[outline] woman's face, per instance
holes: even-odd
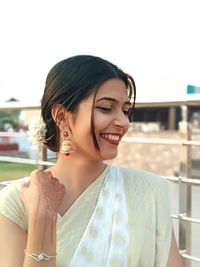
[[[94,120],[94,125],[96,138],[99,148],[99,152],[95,149],[91,133],[91,123],[92,109],[94,96],[93,94],[86,99],[80,103],[72,128],[72,132],[74,148],[74,152],[78,153],[95,160],[106,160],[111,159],[117,156],[119,142],[120,142],[123,135],[127,132],[129,124],[129,120],[127,115],[128,109],[132,106],[128,98],[127,91],[125,84],[122,80],[114,78],[105,82],[99,89],[96,96],[94,103],[94,108],[93,112]]]

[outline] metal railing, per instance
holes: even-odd
[[[182,230],[181,227],[186,222],[200,224],[200,219],[192,217],[187,216],[187,212],[185,213],[180,213],[180,210],[178,215],[171,214],[172,219],[178,220],[179,224],[179,236],[180,234],[179,248],[182,247],[180,250],[180,254],[184,259],[188,259],[188,260],[200,263],[200,257],[198,257],[188,254],[191,251],[187,251],[191,248],[191,229],[189,229],[190,231],[187,232],[187,229],[183,228]],[[189,178],[178,176],[180,177],[166,177],[169,181],[173,182],[178,183],[179,187],[179,192],[183,191],[181,187],[185,184],[190,185],[190,186],[193,185],[200,186],[200,179]],[[187,250],[182,248],[185,246],[185,249],[188,245],[189,249]],[[182,197],[179,197],[179,202],[181,198]],[[190,263],[186,265],[190,266]]]

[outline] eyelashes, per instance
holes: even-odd
[[[106,107],[96,107],[96,108],[105,113],[108,113],[112,111],[112,108]],[[128,116],[129,110],[122,110],[125,115]]]
[[[110,108],[104,107],[97,107],[97,109],[98,109],[105,112],[109,112],[113,109]]]

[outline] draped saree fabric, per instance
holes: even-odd
[[[116,167],[111,168],[106,177],[98,199],[97,204],[81,240],[69,266],[71,267],[94,266],[103,266],[107,267],[116,266],[127,266],[128,257],[127,255],[129,240],[127,211],[125,194],[123,181],[123,177],[120,170]]]
[[[168,258],[171,239],[172,227],[170,215],[169,190],[169,185],[166,179],[146,171],[129,168],[124,168],[108,165],[101,175],[83,192],[66,213],[61,216],[58,214],[57,229],[57,260],[56,267],[71,267],[88,266],[100,267],[104,266],[111,267],[166,267]],[[27,211],[19,196],[21,184],[30,178],[27,177],[14,182],[0,192],[0,213],[21,227],[24,231],[28,232],[28,216]]]

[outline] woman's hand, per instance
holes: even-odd
[[[60,184],[57,178],[53,177],[50,171],[35,170],[31,173],[30,177],[30,181],[22,186],[21,192],[20,195],[23,201],[29,212],[35,214],[33,213],[45,212],[50,211],[51,214],[55,216],[57,215],[62,199],[64,195],[65,191],[64,185]]]

